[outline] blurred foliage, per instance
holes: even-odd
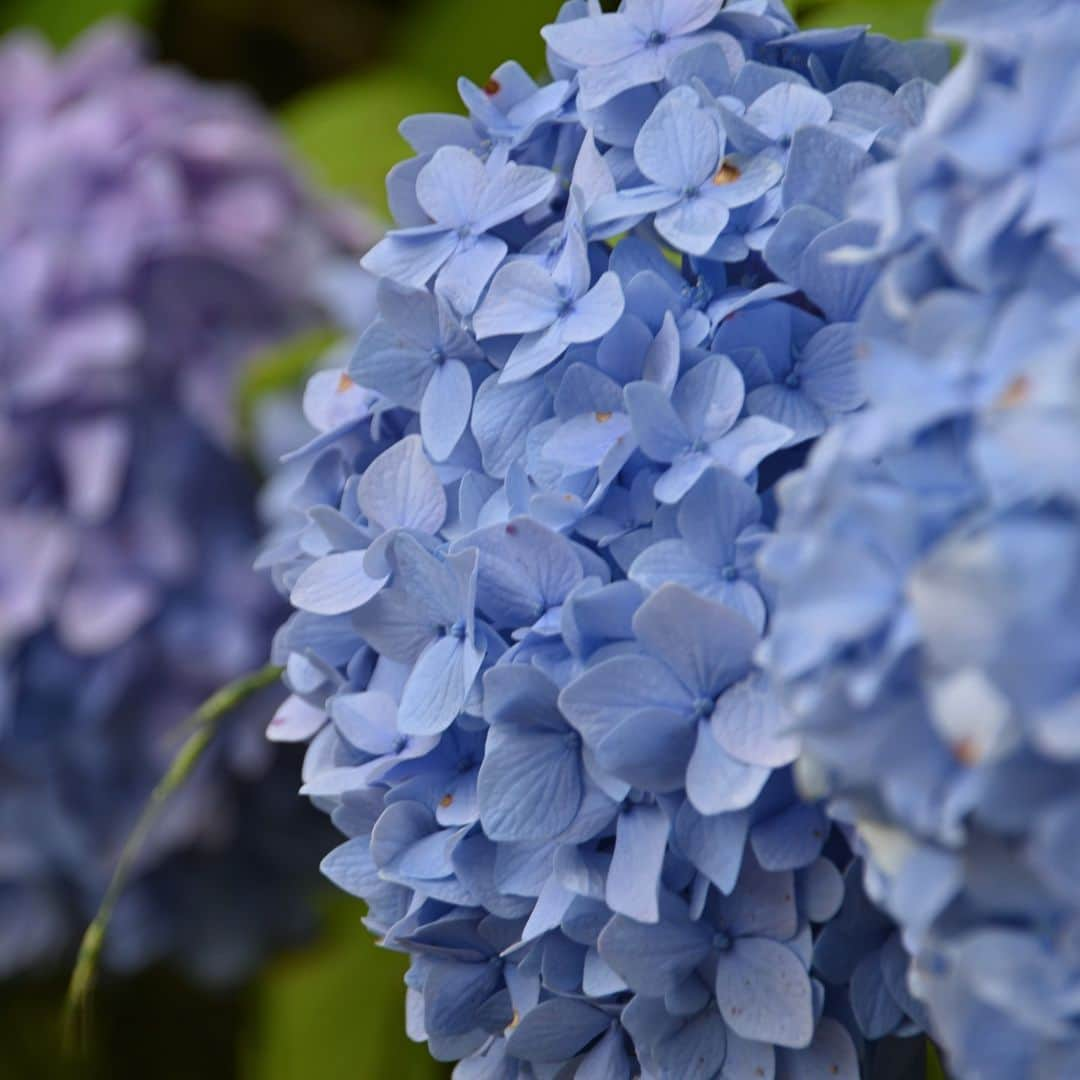
[[[300,388],[318,361],[340,336],[337,331],[327,328],[320,328],[302,334],[259,354],[248,363],[236,387],[236,407],[242,441],[246,441],[252,433],[256,408],[265,398],[281,392]]]
[[[808,28],[868,24],[874,32],[882,33],[898,38],[915,38],[924,36],[927,18],[933,0],[802,0],[802,2],[790,4],[801,26]]]
[[[406,68],[384,69],[312,91],[288,105],[280,115],[287,136],[323,183],[356,199],[374,211],[388,218],[384,177],[391,166],[411,153],[397,130],[402,118],[416,112],[454,110],[458,103],[452,85],[442,88]]]
[[[341,896],[328,906],[329,936],[316,950],[277,962],[258,983],[252,1039],[245,1050],[242,1080],[296,1080],[305,1076],[321,1080],[438,1080],[449,1075],[448,1068],[433,1061],[424,1046],[409,1042],[404,1031],[405,989],[402,981],[407,963],[403,956],[380,948],[360,921],[361,904]]]
[[[387,57],[387,38],[391,29],[419,0],[192,0],[158,0],[161,6],[155,29],[161,55],[204,77],[242,83],[269,104],[279,104],[312,87],[373,67]]]
[[[560,6],[560,0],[494,0],[421,0],[398,24],[390,44],[397,62],[423,74],[438,85],[453,88],[459,76],[466,76],[482,84],[496,66],[507,60],[517,60],[528,71],[536,73],[543,69],[545,56],[544,44],[539,32],[541,27],[553,20]]]
[[[237,1080],[239,1057],[237,1035],[250,1022],[250,992],[198,990],[169,972],[157,971],[131,978],[104,980],[91,1002],[92,1023],[85,1048],[77,1054],[65,1051],[62,1023],[63,980],[15,983],[0,987],[0,1080],[155,1080]]]
[[[158,0],[0,0],[0,33],[16,27],[32,26],[58,46],[66,45],[85,29],[100,19],[109,16],[120,16],[142,22],[149,22],[157,6]]]

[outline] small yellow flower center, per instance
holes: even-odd
[[[1030,395],[1031,387],[1030,379],[1021,374],[1008,385],[998,400],[998,406],[1002,408],[1012,408],[1023,404]]]
[[[597,411],[595,415],[596,422],[602,424],[607,422],[613,417],[613,413],[609,411],[601,412]]]
[[[713,177],[713,183],[718,186],[729,184],[739,180],[742,174],[740,169],[732,163],[724,161]]]
[[[342,372],[339,379],[336,389],[338,393],[343,393],[353,388],[356,384],[347,373]]]

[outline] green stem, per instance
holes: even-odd
[[[82,938],[68,988],[66,1004],[66,1025],[69,1041],[82,1046],[86,1006],[96,977],[109,923],[140,852],[171,795],[183,785],[216,735],[222,720],[232,711],[260,690],[276,682],[283,670],[272,664],[220,688],[199,707],[189,721],[193,731],[180,748],[163,777],[154,788],[135,826],[125,842],[97,912]]]
[[[928,1038],[926,1041],[926,1080],[947,1080],[946,1073],[942,1064],[939,1052],[933,1042]]]

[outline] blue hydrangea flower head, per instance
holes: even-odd
[[[1076,865],[1080,629],[1077,619],[1080,310],[1080,206],[1074,192],[1080,137],[1072,102],[1080,92],[1080,38],[1072,4],[967,4],[954,0],[940,6],[939,22],[973,42],[963,60],[932,98],[923,122],[904,140],[898,157],[858,178],[852,206],[871,228],[871,242],[837,253],[848,265],[880,268],[856,328],[867,410],[839,420],[812,450],[806,469],[781,483],[779,530],[764,550],[764,577],[778,599],[763,655],[797,721],[807,753],[801,766],[805,788],[831,797],[834,816],[854,828],[870,896],[895,918],[915,964],[909,982],[958,1077],[1070,1076],[1080,1065]]]
[[[177,726],[212,690],[263,664],[280,606],[250,567],[258,531],[255,478],[237,453],[232,404],[236,377],[253,350],[324,318],[313,283],[361,243],[362,223],[313,197],[260,114],[243,99],[147,64],[133,33],[107,26],[56,57],[33,36],[13,36],[0,43],[0,497],[0,897],[0,977],[65,960],[96,907],[125,837],[176,748]],[[246,973],[271,942],[292,936],[305,922],[303,852],[319,835],[291,803],[291,767],[260,738],[266,700],[237,720],[149,842],[135,884],[120,905],[105,962],[127,970],[169,957],[207,978],[230,978]],[[296,830],[296,847],[260,840]]]
[[[397,225],[364,261],[378,278],[379,315],[342,371],[318,377],[324,421],[301,455],[309,470],[263,558],[295,610],[274,641],[292,696],[278,734],[308,743],[303,788],[347,838],[323,863],[327,876],[368,904],[367,924],[390,947],[410,955],[408,1029],[463,1078],[858,1077],[867,1044],[844,994],[852,975],[838,964],[827,985],[814,967],[815,937],[841,908],[851,850],[820,807],[803,803],[795,789],[790,719],[755,659],[774,604],[755,559],[775,520],[774,484],[834,420],[860,406],[853,325],[876,271],[832,258],[872,231],[847,219],[846,198],[856,177],[892,156],[948,59],[943,49],[853,31],[803,35],[776,0],[626,0],[615,13],[572,0],[545,31],[552,80],[541,86],[508,63],[483,86],[459,84],[469,117],[419,116],[401,126],[416,155],[391,171],[387,186]],[[883,939],[877,924],[851,946],[870,955],[861,983],[883,969]],[[874,1036],[914,1029],[904,1016],[872,1025]]]

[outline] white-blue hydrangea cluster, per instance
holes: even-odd
[[[858,322],[867,410],[838,424],[813,450],[806,471],[782,484],[780,525],[763,564],[778,596],[767,649],[769,670],[783,686],[806,743],[806,786],[831,796],[835,816],[855,825],[868,861],[868,892],[896,919],[914,959],[912,982],[956,1076],[993,1080],[1080,1076],[1080,420],[1080,25],[1075,4],[949,1],[937,13],[941,28],[969,39],[970,50],[933,98],[923,125],[904,142],[899,157],[860,178],[853,208],[877,229],[870,257],[882,272]]]
[[[263,664],[282,605],[250,567],[257,541],[256,479],[236,451],[232,421],[236,375],[252,351],[320,318],[311,287],[319,268],[358,250],[357,224],[318,203],[281,149],[266,119],[241,98],[147,64],[132,33],[113,26],[96,32],[59,57],[34,38],[18,35],[0,44],[0,670],[0,977],[64,963],[99,902],[122,844],[183,736],[182,721],[212,690]],[[242,975],[273,941],[291,937],[307,923],[305,854],[320,834],[292,800],[292,769],[265,744],[257,710],[230,723],[227,735],[155,832],[119,910],[105,962],[127,970],[168,956],[209,979]]]
[[[401,128],[417,155],[392,170],[387,185],[397,225],[363,262],[378,278],[379,315],[344,372],[323,371],[308,385],[307,408],[318,429],[290,517],[263,555],[296,610],[275,641],[293,695],[270,727],[275,739],[309,740],[303,787],[349,839],[325,860],[326,874],[369,904],[368,924],[390,947],[410,954],[408,1028],[464,1080],[484,1078],[858,1078],[861,1039],[846,994],[853,970],[884,1004],[870,1017],[873,1035],[909,1031],[904,965],[879,922],[835,941],[825,982],[812,971],[816,930],[841,908],[849,849],[821,811],[795,794],[787,719],[754,660],[773,602],[754,565],[775,514],[772,486],[835,419],[860,406],[852,323],[877,271],[832,256],[873,240],[873,228],[844,219],[854,178],[887,158],[922,115],[930,83],[947,68],[947,51],[924,42],[901,45],[861,29],[800,33],[778,0],[625,0],[616,14],[573,0],[545,30],[552,79],[542,85],[508,62],[483,86],[459,82],[468,116],[413,116]]]

